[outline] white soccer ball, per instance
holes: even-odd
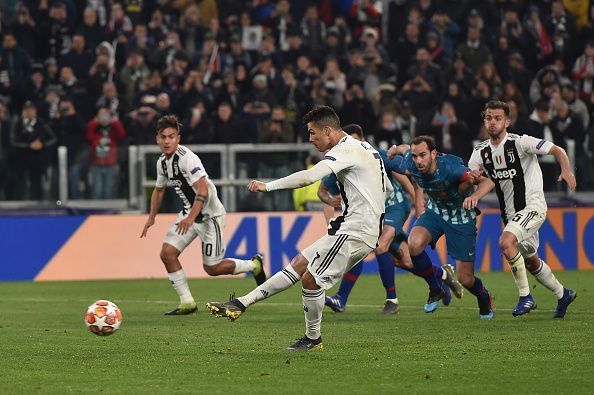
[[[113,302],[105,300],[99,300],[88,307],[84,320],[87,327],[94,334],[101,336],[107,336],[116,332],[119,328],[122,322],[122,314],[119,308]]]

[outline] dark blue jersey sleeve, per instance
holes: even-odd
[[[384,150],[378,150],[379,153],[385,165],[387,171],[392,171],[396,172],[400,174],[405,174],[407,169],[406,166],[406,160],[404,156],[397,155],[390,160],[387,156],[387,152]]]

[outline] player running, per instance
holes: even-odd
[[[269,192],[280,189],[296,188],[309,185],[332,173],[336,175],[343,200],[344,208],[342,215],[331,221],[326,234],[293,258],[292,263],[271,277],[263,284],[244,296],[225,302],[210,302],[206,305],[214,315],[235,320],[251,305],[289,288],[302,279],[302,297],[306,326],[305,335],[286,349],[306,351],[322,349],[321,323],[326,291],[339,281],[343,274],[366,257],[377,245],[384,214],[384,203],[391,190],[384,166],[378,152],[368,143],[358,141],[346,134],[340,127],[340,120],[332,108],[320,105],[304,116],[312,144],[321,152],[328,151],[322,160],[311,168],[268,183],[253,180],[247,185],[251,192]]]
[[[475,208],[480,199],[494,187],[499,201],[501,214],[505,227],[498,243],[509,265],[519,293],[519,301],[511,315],[516,316],[528,313],[538,306],[530,293],[526,269],[544,286],[553,292],[559,302],[552,318],[563,318],[569,305],[577,296],[575,291],[564,287],[556,278],[549,267],[538,255],[539,238],[538,231],[546,218],[547,206],[543,190],[542,172],[538,163],[537,155],[553,155],[562,168],[558,181],[565,181],[570,189],[576,189],[576,179],[570,168],[569,160],[565,151],[560,147],[550,142],[526,135],[507,134],[509,123],[509,108],[506,103],[499,101],[490,101],[485,106],[483,116],[490,138],[476,146],[469,161],[469,167],[473,170],[482,172],[488,177],[481,177],[477,190],[463,202],[466,209]]]
[[[462,295],[462,287],[455,278],[453,267],[448,265],[441,268],[433,266],[434,272],[426,275],[415,269],[414,263],[411,259],[406,241],[407,236],[403,229],[405,223],[410,216],[411,208],[411,199],[414,199],[414,189],[408,177],[394,172],[400,164],[401,156],[388,161],[386,150],[378,150],[386,168],[388,177],[394,189],[386,201],[386,213],[382,230],[378,244],[374,251],[379,265],[379,274],[386,292],[386,300],[382,310],[382,314],[397,314],[399,307],[395,284],[395,265],[422,277],[427,280],[430,286],[443,288],[446,292],[442,300],[445,305],[449,305],[451,298],[448,285],[459,299]],[[362,264],[358,264],[345,273],[342,280],[338,291],[335,295],[326,297],[325,304],[335,312],[343,312],[346,308],[347,301],[351,291],[363,270]],[[334,196],[340,194],[336,185],[336,177],[332,174],[323,179],[320,185],[318,194],[321,200],[330,205],[334,204]],[[357,140],[364,141],[364,137],[362,129],[358,124],[345,125],[342,129]],[[436,303],[428,312],[433,312],[437,307]],[[442,277],[447,285],[441,283]]]
[[[225,243],[223,236],[225,210],[217,195],[216,187],[209,178],[199,157],[186,147],[180,145],[180,125],[175,115],[166,115],[158,120],[156,140],[161,149],[162,154],[157,161],[157,178],[156,185],[151,196],[150,213],[140,237],[145,237],[149,228],[155,223],[155,219],[162,202],[166,186],[173,186],[183,204],[183,209],[169,229],[162,246],[160,257],[165,266],[170,280],[180,299],[178,307],[164,314],[167,315],[182,315],[193,314],[198,310],[188,285],[186,275],[179,260],[179,254],[198,236],[202,240],[203,269],[211,276],[252,272],[258,284],[262,284],[266,279],[261,255],[256,255],[251,261],[232,258],[223,259],[225,252]]]
[[[480,319],[492,319],[494,315],[490,295],[480,279],[474,275],[474,267],[476,240],[476,214],[474,209],[465,209],[462,205],[471,188],[471,176],[470,169],[464,165],[461,158],[451,155],[438,153],[434,139],[428,136],[418,136],[412,140],[410,150],[406,151],[404,165],[400,171],[412,177],[416,192],[415,202],[418,218],[408,238],[408,244],[413,261],[422,253],[427,245],[436,243],[441,236],[445,234],[448,254],[456,260],[459,282],[470,292],[477,297]],[[443,289],[432,289],[425,307],[437,306],[437,301],[443,297]],[[390,154],[401,153],[408,146],[402,146],[398,149],[390,150]],[[423,189],[429,197],[426,207],[423,207]],[[430,263],[425,264],[429,267]]]

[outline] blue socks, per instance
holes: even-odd
[[[488,292],[484,287],[482,282],[480,278],[475,276],[475,280],[473,285],[471,287],[467,288],[469,292],[470,292],[478,298],[480,299],[483,298],[488,297]]]
[[[381,280],[386,291],[386,299],[395,299],[397,295],[395,287],[395,269],[390,253],[386,252],[376,256],[379,266],[379,272]]]
[[[361,262],[351,268],[351,270],[343,275],[343,278],[338,291],[336,295],[340,298],[343,303],[344,304],[348,298],[358,278],[362,272],[363,268],[363,263]]]
[[[410,256],[413,264],[413,269],[410,271],[414,274],[425,279],[431,289],[436,289],[441,288],[441,277],[436,277],[435,272],[436,267],[432,265],[430,258],[424,250],[422,253],[416,256]],[[440,271],[443,270],[440,268],[436,268]]]

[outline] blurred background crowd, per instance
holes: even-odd
[[[344,123],[360,124],[373,144],[381,147],[410,141],[417,134],[431,134],[437,139],[439,150],[469,159],[475,141],[486,138],[480,112],[487,100],[500,99],[511,104],[511,131],[550,140],[563,147],[571,146],[577,169],[578,190],[594,190],[594,6],[579,0],[506,1],[438,0],[329,0],[307,1],[267,0],[3,0],[0,18],[0,61],[0,200],[40,200],[51,195],[59,145],[68,147],[70,198],[110,199],[121,196],[128,145],[155,144],[155,122],[162,114],[175,113],[183,123],[182,144],[285,143],[307,141],[307,134],[299,119],[316,103],[334,106]],[[289,162],[284,154],[261,156],[249,170],[260,178],[279,177],[290,173]],[[556,164],[542,158],[546,191],[558,190]],[[281,200],[269,208],[291,210],[293,202]]]

